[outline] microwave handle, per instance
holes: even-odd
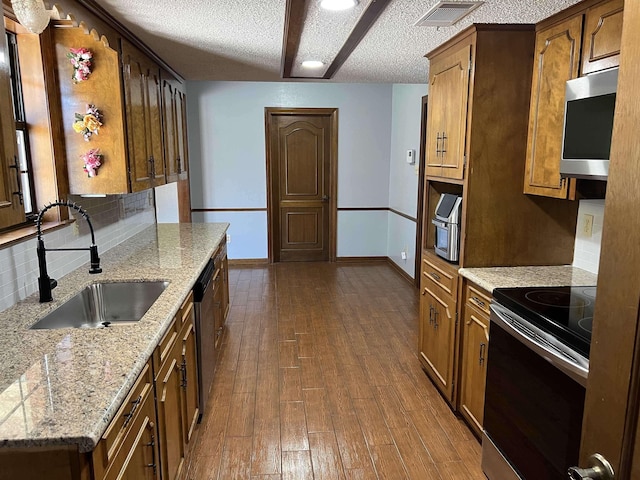
[[[439,220],[433,219],[432,220],[432,224],[433,224],[438,227],[445,228],[447,228],[447,223]]]

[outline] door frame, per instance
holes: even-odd
[[[421,115],[420,138],[420,147],[418,171],[417,217],[416,230],[416,235],[414,279],[414,286],[419,289],[420,285],[423,243],[425,225],[424,220],[424,211],[426,207],[425,197],[424,199],[426,179],[425,181],[426,149],[426,133],[428,109],[428,95],[421,97]]]
[[[265,107],[265,142],[267,183],[266,187],[267,199],[268,260],[269,263],[274,263],[275,255],[274,225],[279,224],[275,216],[279,214],[277,206],[272,198],[274,177],[273,171],[275,160],[271,158],[271,151],[269,143],[270,133],[270,124],[273,117],[278,116],[294,116],[298,115],[317,116],[329,116],[332,140],[329,151],[330,172],[329,185],[329,262],[336,262],[337,238],[337,186],[338,140],[338,108],[297,108]]]

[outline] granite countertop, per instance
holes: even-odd
[[[161,338],[207,262],[224,237],[228,223],[212,224],[156,224],[101,255],[102,275],[89,275],[87,264],[58,280],[58,286],[53,292],[54,302],[39,304],[37,293],[0,313],[0,447],[24,447],[66,445],[77,445],[81,453],[93,450]],[[88,285],[100,281],[115,281],[168,280],[169,285],[140,321],[134,324],[95,329],[29,330],[35,321]]]
[[[566,265],[564,266],[534,266],[510,267],[464,268],[459,269],[459,274],[491,293],[496,288],[542,286],[595,286],[597,282],[597,275],[579,268]]]

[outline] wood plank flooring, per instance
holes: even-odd
[[[193,480],[224,479],[334,480],[367,479],[485,480],[480,467],[480,445],[461,419],[455,416],[423,372],[417,356],[419,292],[387,264],[313,263],[284,263],[267,266],[230,268],[231,305],[211,396],[190,457],[186,477]]]

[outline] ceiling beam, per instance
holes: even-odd
[[[343,45],[323,75],[314,77],[308,76],[300,77],[291,75],[293,65],[298,49],[310,0],[287,0],[281,66],[281,78],[310,79],[331,79],[355,49],[384,10],[392,0],[372,0],[362,14]]]
[[[294,60],[298,50],[303,27],[307,12],[309,0],[287,0],[286,6],[282,53],[281,60],[281,78],[291,78],[291,72]]]
[[[355,49],[381,14],[392,0],[372,0],[360,17],[343,46],[325,72],[323,79],[331,79]]]

